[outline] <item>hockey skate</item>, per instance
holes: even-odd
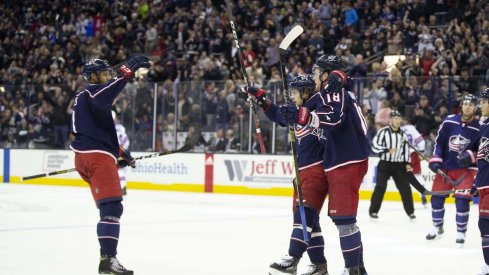
[[[484,265],[481,269],[480,273],[476,274],[479,275],[489,275],[489,265]]]
[[[122,265],[116,257],[114,257],[102,256],[100,261],[99,268],[99,274],[103,274],[124,275],[132,275],[135,273],[131,270],[128,270],[123,266]]]
[[[444,233],[444,231],[443,227],[433,227],[430,232],[426,235],[426,239],[429,240],[433,240],[437,238]]]
[[[127,190],[125,185],[122,189],[123,195],[124,196],[128,195],[127,194]]]
[[[378,218],[378,213],[369,213],[371,219],[373,219],[377,220],[379,217]]]
[[[348,267],[350,268],[345,268],[342,274],[340,275],[363,275],[360,267]]]
[[[414,213],[408,215],[410,219],[411,221],[412,219],[412,221],[416,219],[416,217]]]
[[[465,241],[466,233],[464,232],[457,232],[457,234],[456,243],[458,247],[462,247]]]
[[[303,275],[328,275],[327,266],[327,264],[325,263],[323,264],[313,264],[309,265],[309,268],[307,272],[302,274]]]
[[[289,274],[293,274],[296,275],[297,273],[297,266],[299,262],[300,258],[292,257],[294,256],[285,255],[282,259],[278,261],[271,264],[270,267],[269,275]]]

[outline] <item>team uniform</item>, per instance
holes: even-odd
[[[414,126],[410,124],[405,125],[401,126],[401,130],[406,134],[407,138],[407,142],[417,149],[419,152],[423,153],[425,150],[425,141],[423,137],[419,132]],[[420,159],[419,155],[415,151],[411,149],[410,157],[411,161],[412,172],[416,178],[420,183],[424,183],[424,180],[422,176],[421,166]],[[427,205],[427,201],[425,195],[421,194],[421,197],[423,205]]]
[[[100,246],[100,255],[99,274],[133,275],[133,271],[127,269],[116,259],[120,227],[119,221],[123,212],[122,193],[117,167],[129,165],[135,167],[135,162],[129,152],[120,147],[116,130],[111,112],[113,101],[126,85],[129,79],[133,78],[136,70],[142,67],[147,68],[151,66],[147,57],[137,56],[130,59],[128,63],[120,67],[121,76],[112,77],[110,67],[106,61],[98,59],[93,59],[83,67],[83,77],[91,83],[76,95],[73,108],[71,124],[71,132],[75,137],[70,147],[75,153],[75,167],[82,178],[89,184],[92,195],[99,210],[100,219],[97,225],[97,233]]]
[[[304,252],[307,251],[311,262],[313,264],[307,274],[327,274],[326,260],[324,256],[324,240],[321,231],[319,216],[325,200],[328,194],[328,189],[325,183],[325,177],[322,166],[324,149],[319,140],[324,138],[319,131],[296,124],[293,127],[297,152],[297,156],[302,195],[305,206],[306,221],[308,229],[309,239],[309,243],[305,242],[304,240],[300,215],[296,205],[297,199],[297,193],[294,189],[293,204],[293,208],[294,222],[290,242],[288,254],[281,261],[270,264],[271,269],[270,274],[296,274],[297,265]],[[261,104],[259,103],[267,117],[272,121],[277,123],[282,126],[288,126],[284,115],[284,109],[288,107],[287,105],[278,106],[268,101]],[[297,81],[309,82],[314,90],[314,82],[306,77],[300,76],[291,81],[292,89]],[[256,90],[256,88],[248,88],[248,92]],[[295,104],[288,105],[295,108]]]
[[[479,195],[479,215],[478,226],[481,233],[482,248],[485,264],[480,275],[489,275],[489,120],[485,119],[480,126],[480,141],[476,157],[477,157],[477,163],[478,171],[475,182],[475,187]],[[481,108],[483,111],[482,115],[488,116],[489,109],[487,109],[487,101],[489,101],[489,89],[487,89],[481,93]]]
[[[479,140],[479,121],[475,119],[466,123],[461,120],[462,114],[449,115],[440,126],[436,140],[434,152],[430,160],[430,167],[437,165],[453,180],[459,180],[463,175],[464,179],[459,185],[455,187],[448,182],[439,174],[435,176],[432,189],[433,191],[456,190],[454,194],[456,205],[457,243],[461,244],[464,243],[467,226],[469,217],[470,203],[472,196],[470,192],[477,170],[475,158]],[[445,211],[444,207],[446,196],[433,195],[431,199],[432,211],[432,219],[434,227],[426,237],[429,240],[433,239],[443,233],[444,217]],[[461,167],[460,162],[461,156],[467,156],[469,165],[466,167]]]

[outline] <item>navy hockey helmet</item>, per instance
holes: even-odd
[[[94,73],[98,75],[101,71],[111,70],[110,66],[106,60],[98,59],[91,59],[90,61],[83,66],[82,73],[83,77],[87,80],[89,80],[92,73]]]
[[[460,103],[462,106],[464,102],[468,102],[472,103],[477,106],[478,104],[478,99],[475,95],[469,94],[465,94],[467,95],[464,95]]]
[[[313,67],[313,72],[318,68],[322,70],[322,72],[329,72],[333,70],[343,70],[347,68],[346,64],[341,58],[334,55],[323,55],[317,59]]]
[[[314,92],[316,88],[316,84],[311,75],[298,75],[292,79],[289,85],[289,92],[293,89],[297,89],[302,96],[308,97]]]

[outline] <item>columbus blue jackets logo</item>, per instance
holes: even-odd
[[[485,160],[485,161],[489,162],[489,139],[485,137],[482,137],[478,150],[477,155],[477,159]]]
[[[451,136],[449,139],[449,151],[454,151],[458,153],[462,153],[470,143],[470,139],[468,139],[460,135],[456,135],[458,136]]]
[[[295,135],[298,141],[299,146],[300,145],[301,139],[309,135],[317,136],[318,140],[322,139],[326,140],[326,138],[324,135],[324,130],[320,128],[313,128],[309,126],[302,126],[298,124],[296,124],[294,128],[295,132]]]

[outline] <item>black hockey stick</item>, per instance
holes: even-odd
[[[304,241],[307,242],[309,241],[305,212],[304,202],[302,194],[302,189],[299,169],[298,165],[298,161],[297,152],[295,141],[295,136],[293,126],[289,125],[289,129],[290,145],[291,145],[296,179],[293,183],[294,183],[294,187],[297,193],[298,199],[299,208],[303,230]],[[287,55],[287,51],[291,43],[296,39],[302,34],[304,30],[300,25],[296,25],[293,29],[291,29],[281,43],[279,47],[280,55],[280,62],[281,74],[286,104],[290,104],[290,97],[288,93],[288,88],[285,70],[285,60]]]
[[[192,150],[200,138],[201,132],[201,126],[195,126],[194,128],[195,130],[193,134],[184,145],[180,148],[176,150],[155,153],[134,158],[136,160],[151,158],[168,155],[177,153],[181,153],[186,152]],[[77,171],[76,168],[69,168],[71,169],[60,170],[47,173],[38,174],[25,177],[22,177],[21,180],[22,181],[45,177],[63,174]]]
[[[455,190],[436,191],[432,191],[428,190],[419,182],[415,176],[411,171],[407,171],[406,173],[406,177],[409,183],[418,191],[424,195],[438,195],[440,196],[453,194]]]
[[[454,187],[456,187],[464,180],[465,176],[465,174],[463,174],[460,178],[455,181],[453,180],[445,173],[440,169],[437,170],[439,171],[435,172],[441,176]],[[429,162],[429,159],[423,154],[413,145],[408,141],[405,139],[404,138],[404,142],[406,142],[410,148],[411,148],[424,160],[428,162]],[[403,132],[401,128],[401,133],[405,134],[404,131]]]
[[[230,23],[234,40],[235,45],[237,49],[237,53],[239,61],[240,69],[247,87],[250,87],[250,84],[248,80],[248,76],[242,59],[242,51],[239,42],[232,12],[231,4],[231,0],[225,0],[227,8],[228,16]],[[260,121],[257,115],[256,109],[252,99],[249,98],[250,107],[252,108],[255,126],[258,141],[260,149],[261,154],[265,154],[266,152],[261,131],[260,125]]]

